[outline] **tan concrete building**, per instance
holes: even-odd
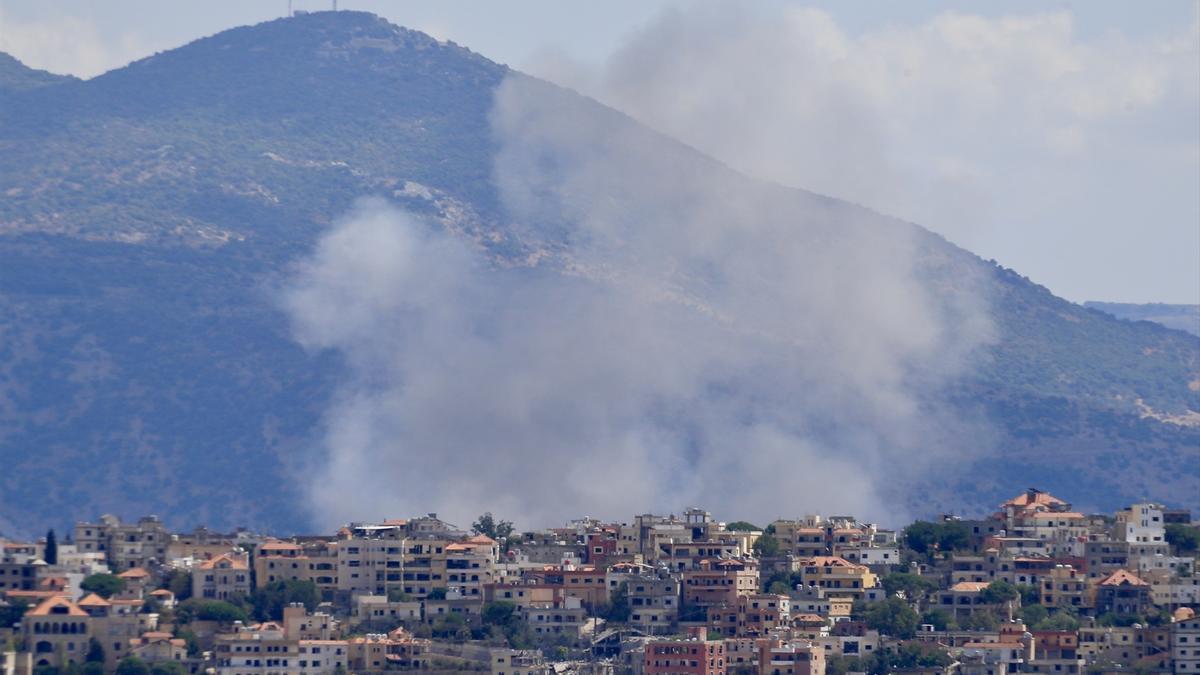
[[[249,568],[244,554],[227,553],[196,565],[192,572],[192,591],[194,597],[221,600],[227,600],[241,596],[249,596],[251,589]]]

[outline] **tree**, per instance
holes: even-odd
[[[177,602],[182,602],[191,597],[192,591],[192,579],[191,574],[186,571],[178,569],[172,569],[167,575],[164,581],[164,587],[174,595]]]
[[[963,622],[962,627],[967,630],[974,631],[992,631],[996,629],[999,623],[995,614],[989,611],[983,610],[976,610],[969,615]]]
[[[1029,604],[1023,606],[1020,612],[1021,621],[1028,627],[1032,627],[1036,626],[1047,619],[1049,615],[1048,609],[1044,606],[1040,604]]]
[[[15,599],[9,601],[8,605],[0,605],[0,628],[13,628],[22,618],[28,608],[28,603],[22,600]]]
[[[193,598],[179,605],[176,612],[176,617],[179,624],[187,624],[194,620],[230,623],[237,621],[247,621],[249,617],[245,610],[229,602],[218,600],[202,600]]]
[[[886,575],[882,580],[882,585],[889,596],[897,596],[901,595],[907,600],[913,603],[919,608],[927,596],[938,589],[938,584],[932,580],[913,573],[901,572],[896,572]]]
[[[865,610],[865,619],[869,627],[889,636],[902,639],[910,639],[915,636],[919,626],[920,616],[903,599],[891,597],[881,602],[874,603]]]
[[[426,600],[444,600],[446,597],[446,588],[432,588],[426,596]]]
[[[143,660],[135,656],[128,656],[119,662],[116,669],[116,675],[150,675],[151,670]]]
[[[125,589],[125,580],[115,575],[104,573],[99,573],[88,576],[81,582],[80,586],[83,590],[95,593],[106,599],[109,598]]]
[[[952,616],[947,612],[941,609],[934,608],[927,611],[921,616],[921,623],[932,625],[934,629],[939,631],[952,630],[958,626]]]
[[[970,543],[970,529],[960,521],[947,521],[939,523],[933,523],[925,521],[917,521],[904,529],[904,540],[907,547],[919,553],[926,554],[931,554],[937,551],[952,551],[968,548]]]
[[[602,612],[600,612],[601,616],[608,621],[618,623],[623,623],[628,621],[632,611],[628,599],[628,584],[623,582],[611,593],[609,602]]]
[[[731,531],[759,531],[762,529],[747,521],[734,521],[726,525],[726,530]]]
[[[1188,555],[1195,554],[1200,548],[1200,528],[1190,526],[1177,523],[1172,523],[1165,526],[1165,539],[1179,555]]]
[[[496,521],[491,512],[484,512],[472,525],[472,531],[477,534],[482,534],[494,540],[499,541],[507,540],[513,533],[514,527],[512,522],[503,520]]]
[[[514,617],[516,610],[516,604],[506,601],[495,601],[484,606],[482,610],[482,618],[485,625],[505,625]]]
[[[104,664],[100,662],[85,662],[80,669],[80,675],[106,675]]]
[[[307,580],[285,580],[271,583],[256,589],[252,594],[250,600],[255,618],[261,621],[276,620],[282,619],[284,607],[294,603],[301,603],[311,612],[320,602],[320,591],[314,582]]]
[[[1028,605],[1039,604],[1041,599],[1039,590],[1037,586],[1026,584],[1018,584],[1016,587],[1020,594],[1022,605]]]
[[[932,550],[937,541],[937,526],[933,523],[922,521],[916,521],[904,529],[904,541],[907,547],[919,553],[926,553]]]
[[[1033,629],[1041,631],[1077,631],[1080,625],[1078,619],[1067,612],[1063,611],[1056,611],[1050,616],[1039,621],[1033,625]]]
[[[782,595],[789,595],[793,589],[785,582],[781,581],[771,582],[767,590],[767,594]]]
[[[48,565],[58,565],[58,548],[56,536],[54,529],[50,529],[47,533],[43,559]]]
[[[85,658],[85,662],[94,663],[103,663],[105,660],[105,652],[103,647],[99,640],[93,637],[88,640],[88,647]]]
[[[192,630],[188,628],[177,627],[175,631],[175,637],[184,640],[186,645],[187,653],[189,657],[194,657],[200,655],[200,647],[198,638]]]
[[[756,539],[753,545],[753,550],[756,556],[760,558],[775,556],[779,554],[781,548],[778,539],[772,536],[761,536]]]
[[[151,675],[187,675],[187,670],[180,663],[173,661],[165,661],[152,664],[150,671]]]
[[[980,592],[981,599],[986,603],[996,605],[1010,602],[1020,598],[1020,592],[1017,587],[1003,580],[997,580],[992,582]]]

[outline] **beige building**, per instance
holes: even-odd
[[[79,522],[74,526],[74,539],[78,552],[96,551],[105,553],[110,568],[117,573],[136,567],[150,568],[167,563],[167,550],[172,537],[157,516],[143,517],[135,523],[124,523],[116,516],[104,515],[95,523]]]
[[[725,605],[735,605],[739,596],[755,594],[758,590],[759,576],[757,563],[752,560],[725,560],[709,561],[701,561],[699,569],[683,571],[682,575],[683,587],[683,605],[691,607],[711,607]]]
[[[241,596],[249,596],[251,589],[249,567],[243,554],[226,553],[196,565],[192,572],[192,589],[193,597],[210,599],[227,600]]]
[[[89,639],[92,635],[90,615],[65,596],[56,596],[44,600],[24,615],[21,622],[22,635],[27,649],[32,653],[33,666],[46,666],[65,667],[68,662],[83,663],[87,652]]]
[[[863,597],[866,589],[873,588],[877,585],[877,576],[866,566],[852,563],[840,557],[824,556],[818,556],[798,561],[797,568],[802,584],[815,585],[823,589],[828,597],[834,597],[855,599]]]

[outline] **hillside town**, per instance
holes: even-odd
[[[996,675],[1003,673],[1200,673],[1200,581],[1195,569],[1200,533],[1189,512],[1143,502],[1111,514],[1082,514],[1058,496],[1030,488],[976,521],[947,515],[892,531],[848,516],[808,515],[761,524],[719,521],[699,507],[668,515],[639,515],[619,524],[584,518],[548,530],[523,532],[488,512],[465,529],[430,515],[346,525],[334,533],[283,538],[241,530],[173,532],[153,515],[130,523],[109,515],[30,542],[0,538],[0,675],[103,674],[321,675],[386,672],[491,673],[495,675],[567,674],[830,675],[861,673]]]

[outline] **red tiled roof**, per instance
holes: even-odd
[[[1123,569],[1118,569],[1098,583],[1102,586],[1119,586],[1123,585],[1142,586],[1149,586],[1150,584],[1128,571]]]
[[[106,607],[111,606],[111,603],[95,593],[91,593],[83,598],[77,603],[79,607]]]
[[[199,569],[205,570],[214,569],[223,561],[230,562],[229,569],[240,570],[248,570],[247,564],[241,559],[229,553],[225,553],[215,558],[203,562],[199,565]]]
[[[40,617],[45,616],[60,615],[60,613],[52,611],[58,608],[64,608],[67,610],[65,615],[76,617],[88,617],[89,615],[81,609],[73,602],[62,595],[51,597],[44,600],[34,608],[26,612],[26,616]]]

